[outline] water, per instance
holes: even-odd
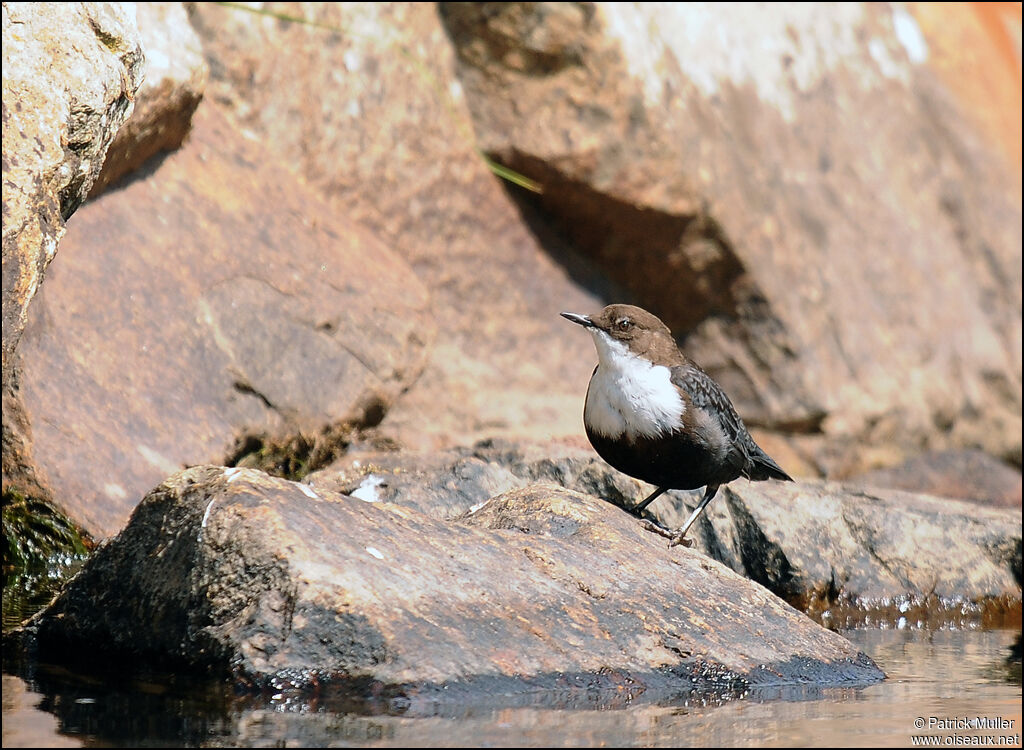
[[[586,697],[543,694],[471,705],[390,702],[363,695],[329,706],[299,701],[243,705],[241,699],[182,683],[166,676],[134,681],[100,680],[38,665],[22,670],[34,695],[20,693],[25,683],[4,675],[4,746],[68,744],[69,740],[93,746],[529,746],[683,746],[908,747],[914,735],[937,735],[941,746],[991,742],[997,746],[1020,746],[1021,718],[1020,632],[1016,630],[860,630],[843,633],[884,668],[889,680],[860,688],[782,688],[707,706],[593,695],[595,709],[585,710]],[[1005,729],[939,729],[934,722],[979,717],[1008,725]],[[924,720],[924,731],[914,727],[917,718]],[[26,707],[40,700],[42,711]]]

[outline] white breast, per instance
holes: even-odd
[[[599,365],[591,380],[585,404],[584,419],[591,430],[607,437],[614,438],[624,435],[630,438],[642,437],[653,438],[678,428],[685,408],[682,398],[670,379],[671,373],[668,367],[653,364],[648,360],[631,353],[625,344],[610,337],[603,331],[591,329],[599,357]]]

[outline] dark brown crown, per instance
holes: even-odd
[[[590,318],[592,326],[604,331],[612,338],[626,344],[633,353],[646,358],[657,364],[668,366],[683,364],[686,360],[679,350],[669,328],[657,317],[644,309],[631,305],[613,304],[606,307],[598,314]]]

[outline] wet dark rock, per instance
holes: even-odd
[[[80,661],[83,654],[133,665],[158,665],[214,676],[233,675],[238,684],[264,689],[282,686],[299,689],[370,679],[413,696],[500,682],[508,692],[582,685],[687,691],[740,691],[751,685],[867,682],[883,677],[879,669],[843,638],[820,627],[759,586],[694,550],[668,548],[629,517],[602,500],[550,484],[534,484],[496,496],[477,510],[446,522],[401,504],[367,501],[271,477],[255,470],[203,466],[170,477],[143,500],[122,534],[102,546],[58,599],[29,625],[42,659]]]
[[[1019,512],[891,489],[871,490],[824,481],[750,483],[740,479],[724,488],[692,530],[695,548],[763,585],[800,608],[823,610],[836,601],[868,608],[899,597],[919,601],[930,596],[935,606],[945,610],[944,602],[976,602],[1003,597],[1020,601],[1021,531]],[[351,456],[308,478],[312,485],[410,505],[439,518],[451,518],[496,494],[546,480],[627,508],[648,494],[649,487],[612,469],[589,449],[558,443],[539,445],[491,441],[469,448],[431,454],[373,453]],[[648,509],[665,525],[674,528],[683,523],[700,494],[673,491]]]

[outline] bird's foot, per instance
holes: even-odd
[[[671,539],[673,532],[655,521],[648,519],[642,519],[642,526],[647,530],[667,538]]]
[[[643,519],[643,527],[647,530],[669,539],[669,547],[678,546],[692,547],[693,542],[685,537],[680,530],[673,531],[658,523],[649,519]]]
[[[693,546],[693,541],[685,537],[685,536],[681,529],[675,532],[674,532],[669,542],[669,547],[678,546],[683,546],[689,548]]]

